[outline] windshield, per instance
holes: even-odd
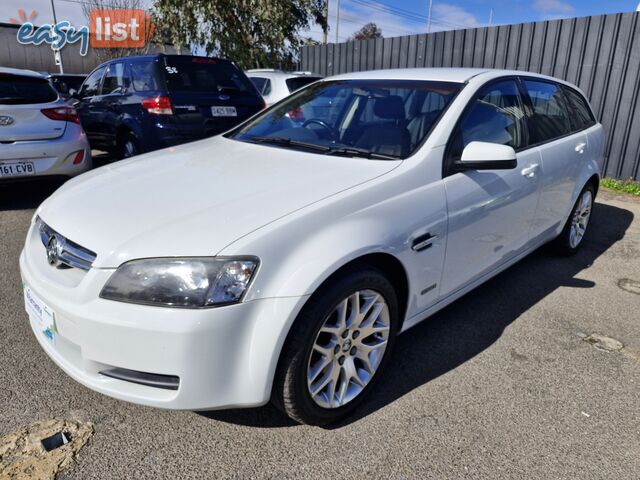
[[[169,91],[186,91],[209,92],[232,94],[237,93],[257,95],[256,89],[246,76],[230,62],[225,60],[202,57],[178,56],[165,56],[166,63],[164,68],[167,86]]]
[[[228,135],[237,140],[337,155],[356,156],[377,159],[402,159],[411,155],[423,142],[447,106],[464,85],[456,83],[404,80],[343,80],[316,83],[285,99]]]

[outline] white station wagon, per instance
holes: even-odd
[[[551,240],[562,253],[573,254],[583,242],[601,173],[604,133],[582,92],[566,82],[525,72],[472,69],[411,69],[354,73],[326,79],[297,92],[224,135],[106,166],[67,182],[36,210],[20,260],[26,306],[35,335],[44,350],[65,372],[89,388],[120,399],[156,407],[197,410],[260,406],[271,400],[296,421],[324,425],[345,417],[370,392],[389,359],[395,337]],[[313,112],[313,117],[291,121],[290,111]]]

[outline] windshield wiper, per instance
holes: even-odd
[[[329,154],[341,155],[366,158],[372,159],[393,160],[400,160],[400,157],[373,152],[365,149],[354,147],[335,147],[330,149],[325,153]]]
[[[295,147],[299,147],[317,151],[325,153],[328,153],[332,148],[320,145],[291,139],[284,137],[273,137],[256,136],[249,138],[250,141],[258,143],[270,143],[276,145],[290,146]]]

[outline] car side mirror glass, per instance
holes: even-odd
[[[517,167],[517,158],[515,150],[511,146],[485,142],[479,142],[475,141],[468,144],[464,149],[460,160],[458,166],[464,170],[489,170],[512,169]]]

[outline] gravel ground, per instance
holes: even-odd
[[[93,423],[95,434],[80,453],[77,465],[57,476],[64,479],[257,478],[515,478],[638,479],[640,470],[640,282],[640,200],[602,191],[593,213],[590,238],[576,258],[557,258],[542,249],[400,337],[389,369],[356,416],[332,430],[294,425],[272,408],[201,413],[163,411],[117,401],[88,390],[71,380],[46,357],[33,337],[23,308],[18,258],[29,220],[36,206],[57,186],[50,183],[0,185],[0,437],[32,423],[53,418]]]

